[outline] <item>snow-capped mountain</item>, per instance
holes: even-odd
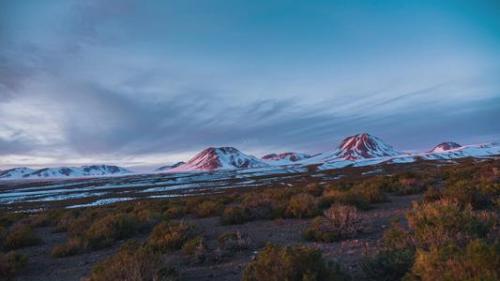
[[[166,171],[171,169],[176,168],[186,163],[182,161],[180,162],[174,163],[176,164],[162,166],[156,169],[155,171]]]
[[[282,153],[278,153],[280,154],[273,153],[265,155],[261,158],[263,160],[268,162],[269,163],[273,164],[273,162],[277,162],[281,163],[281,162],[285,163],[290,162],[294,162],[306,159],[311,157],[311,155],[303,153],[291,152],[286,152]]]
[[[305,160],[304,163],[319,163],[326,162],[349,161],[354,161],[361,160],[384,157],[390,157],[404,154],[397,151],[391,146],[387,144],[379,138],[366,133],[361,134],[358,134],[345,138],[335,150],[331,152],[322,153],[318,155]]]
[[[41,169],[35,170],[27,168],[17,168],[5,171],[0,175],[0,178],[7,179],[18,179],[22,178],[26,179],[39,178],[48,178],[71,177],[103,176],[110,175],[121,175],[130,173],[131,172],[121,167],[110,165],[88,165],[90,166],[74,167],[43,168]]]
[[[22,178],[22,177],[31,173],[35,171],[36,170],[25,167],[20,167],[18,168],[14,168],[2,171],[0,171],[0,179],[3,178]]]
[[[253,156],[242,153],[238,149],[231,147],[211,147],[202,151],[196,155],[186,163],[176,168],[168,170],[168,172],[204,171],[222,170],[229,169],[237,169],[258,168],[269,167],[269,165]]]
[[[454,159],[468,157],[485,157],[489,156],[500,155],[500,144],[494,143],[484,144],[470,145],[460,146],[453,148],[446,149],[438,148],[436,152],[433,148],[433,152],[428,153],[416,154],[424,159],[432,160],[435,159]]]
[[[433,153],[438,153],[443,152],[461,147],[462,146],[455,142],[443,142],[434,147],[430,152]]]
[[[347,160],[354,160],[372,158],[392,156],[400,155],[400,152],[395,151],[393,147],[385,143],[380,139],[366,133],[362,133],[364,134],[359,134],[345,138],[341,143],[336,154],[340,158]]]

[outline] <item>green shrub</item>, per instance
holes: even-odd
[[[380,252],[373,257],[367,258],[362,262],[362,269],[367,280],[382,281],[400,281],[410,270],[414,260],[414,251],[410,249],[405,250],[386,250]]]
[[[3,243],[3,247],[7,250],[12,250],[30,246],[33,246],[41,243],[41,239],[35,234],[31,226],[24,224],[19,223],[12,226],[8,231]]]
[[[323,242],[332,242],[347,238],[351,238],[352,237],[362,230],[361,217],[360,217],[356,208],[352,206],[334,204],[328,209],[324,211],[323,216],[314,219],[309,227],[304,231],[304,238],[307,240]]]
[[[451,241],[463,244],[472,239],[486,237],[493,225],[499,220],[493,213],[475,213],[470,206],[463,207],[457,202],[446,200],[435,201],[435,202],[419,204],[414,204],[412,208],[407,215],[409,226],[414,232],[414,236],[416,241],[420,247],[428,248],[434,245],[443,245]]]
[[[28,216],[24,213],[16,213],[2,212],[2,214],[0,214],[0,226],[7,228],[12,225],[16,222],[18,222],[27,217]]]
[[[285,280],[290,281],[332,281],[349,280],[348,276],[340,270],[338,266],[328,265],[323,259],[320,251],[313,249],[299,246],[295,247],[284,247],[269,245],[258,254],[254,261],[250,262],[244,270],[242,280],[245,281],[281,281]]]
[[[142,247],[139,243],[130,241],[123,245],[118,252],[118,253],[95,265],[89,278],[89,281],[107,281],[111,280],[132,281],[175,281],[179,280],[179,275],[175,269],[164,265],[159,255],[146,247]]]
[[[242,202],[242,207],[248,209],[253,219],[272,219],[282,217],[287,204],[286,198],[276,198],[266,193],[259,194],[255,193],[250,193],[245,196]]]
[[[365,197],[361,196],[354,192],[350,191],[344,191],[336,189],[328,189],[323,192],[322,198],[321,196],[320,200],[319,207],[323,209],[323,208],[327,208],[331,205],[336,203],[337,204],[349,205],[354,206],[358,209],[362,210],[366,210],[370,208],[370,203]]]
[[[191,239],[194,235],[194,226],[184,223],[167,223],[163,222],[155,226],[152,232],[147,241],[148,246],[149,245],[154,249],[164,252],[170,250],[176,250],[180,249],[187,240]]]
[[[307,193],[301,193],[291,197],[286,208],[285,213],[287,217],[299,218],[303,218],[312,217],[318,214],[318,205],[317,201],[315,197]]]
[[[439,247],[433,247],[430,251],[420,250],[417,251],[415,262],[409,275],[407,280],[415,280],[428,281],[441,280],[445,281],[466,280],[477,281],[496,280],[500,280],[500,243],[490,244],[480,240],[472,240],[464,249],[452,243]]]
[[[0,280],[5,281],[15,280],[15,276],[20,270],[24,268],[26,264],[28,259],[24,256],[12,251],[5,254],[0,253]]]
[[[95,221],[85,233],[85,237],[88,242],[88,246],[93,249],[98,249],[110,246],[116,241],[130,237],[137,233],[141,228],[142,226],[136,217],[126,214],[118,213],[120,214],[110,214],[99,220]]]
[[[389,251],[393,251],[410,249],[415,250],[415,244],[412,237],[412,233],[404,229],[402,225],[398,222],[393,222],[389,228],[384,231],[382,239],[382,246],[384,250]]]
[[[469,180],[448,181],[445,188],[443,192],[443,197],[453,201],[458,202],[461,206],[465,206],[470,205],[475,209],[483,209],[491,207],[493,203],[492,199],[498,197],[500,190],[500,185],[497,185],[498,189],[495,193],[495,190],[482,189],[480,184],[473,181]]]
[[[371,203],[377,203],[386,202],[387,198],[380,185],[373,183],[368,182],[365,182],[355,185],[351,190],[347,191],[353,194],[353,195],[364,199],[368,202]]]
[[[223,205],[218,202],[210,200],[206,200],[201,203],[195,208],[192,209],[192,213],[198,217],[202,218],[219,215],[220,214],[222,209],[223,209]]]
[[[252,217],[250,211],[246,208],[244,208],[236,206],[229,206],[224,209],[224,210],[222,214],[221,219],[222,224],[228,225],[237,224],[241,224],[246,222],[252,220]]]
[[[168,218],[171,219],[180,218],[185,215],[187,214],[187,208],[184,206],[176,205],[172,205],[174,206],[171,206],[167,209],[164,211],[164,215]]]

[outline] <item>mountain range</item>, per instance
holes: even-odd
[[[117,175],[123,175],[131,173],[131,172],[124,168],[112,165],[88,165],[90,166],[72,167],[44,168],[35,170],[25,167],[21,167],[0,171],[0,179],[5,179],[14,178],[18,179],[49,178],[74,177],[104,176]]]
[[[427,152],[416,153],[400,152],[380,139],[367,133],[362,133],[345,138],[334,150],[312,155],[295,152],[272,153],[265,155],[261,158],[246,154],[233,147],[210,147],[205,149],[186,162],[179,162],[175,164],[162,166],[154,171],[158,172],[175,173],[226,170],[251,169],[260,169],[273,168],[277,166],[306,166],[318,163],[322,169],[329,169],[343,167],[351,165],[358,166],[369,165],[381,163],[400,163],[413,162],[419,160],[445,160],[468,157],[484,157],[500,155],[500,145],[496,143],[461,146],[457,143],[451,141],[440,143]],[[48,168],[35,170],[24,167],[0,171],[0,179],[21,179],[44,178],[77,177],[123,175],[130,173],[127,169],[110,165],[90,165],[92,166]]]

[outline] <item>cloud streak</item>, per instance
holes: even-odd
[[[489,26],[497,20],[479,6],[474,8],[475,17],[448,2],[441,11],[431,7],[392,7],[367,7],[352,3],[343,8],[352,18],[337,12],[338,2],[322,4],[322,11],[331,7],[332,13],[324,13],[311,6],[290,6],[288,10],[272,3],[249,5],[239,3],[229,6],[217,1],[211,6],[189,6],[186,2],[160,1],[147,7],[135,1],[66,1],[45,5],[10,2],[4,6],[11,12],[1,20],[0,56],[0,168],[22,163],[55,164],[67,162],[114,162],[118,164],[181,161],[189,155],[209,145],[231,145],[256,154],[281,150],[297,150],[313,153],[331,149],[346,135],[368,131],[403,149],[423,149],[448,138],[459,142],[488,141],[499,137],[500,86],[496,78],[500,72],[500,59],[493,51],[500,43],[491,36],[497,29],[482,29],[484,23],[479,18],[487,17]],[[429,10],[446,18],[449,24],[425,23]],[[405,8],[415,13],[415,25],[405,19]],[[414,34],[414,38],[406,42],[403,34]],[[365,31],[353,27],[354,23],[362,25]],[[382,31],[380,39],[372,35]]]

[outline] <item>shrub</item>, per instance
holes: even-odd
[[[286,202],[283,198],[277,199],[272,197],[265,193],[260,194],[252,193],[245,196],[242,203],[242,207],[248,209],[253,219],[272,219],[283,216],[284,211],[286,207]]]
[[[431,202],[437,201],[441,199],[442,199],[443,196],[441,191],[438,189],[434,187],[430,188],[428,188],[424,194],[424,202],[428,203]]]
[[[165,267],[163,264],[159,255],[151,250],[140,246],[139,243],[130,241],[123,245],[120,249],[117,254],[97,264],[92,270],[89,281],[106,281],[110,280],[133,281],[171,281],[178,280],[178,274],[176,270],[170,267]]]
[[[308,227],[304,233],[304,237],[308,240],[326,242],[330,242],[337,241],[341,239],[353,237],[356,234],[362,230],[361,219],[355,207],[346,205],[340,205],[334,204],[324,212],[323,217],[314,218],[309,228]]]
[[[41,239],[36,236],[31,226],[24,224],[14,224],[9,230],[5,238],[3,243],[3,247],[8,250],[12,250],[30,246],[36,245],[41,243]]]
[[[56,257],[63,257],[75,255],[85,250],[86,246],[86,245],[85,241],[81,238],[77,237],[78,238],[71,238],[66,242],[63,244],[55,245],[52,250],[51,252],[51,256]]]
[[[182,247],[182,253],[192,262],[202,262],[206,259],[207,249],[205,241],[202,236],[198,236],[190,240],[186,241]]]
[[[2,226],[6,228],[23,219],[27,217],[27,215],[23,213],[9,213],[7,212],[3,213],[3,211],[1,215],[0,213],[0,226]]]
[[[312,183],[310,183],[305,186],[305,191],[310,194],[314,196],[319,196],[322,194],[323,190],[319,184],[320,183],[314,182]]]
[[[443,196],[448,199],[458,202],[461,206],[465,206],[470,205],[476,209],[482,209],[491,207],[493,203],[491,199],[495,197],[494,191],[481,190],[480,186],[476,182],[469,180],[448,181],[445,188],[443,192]]]
[[[351,190],[347,191],[353,194],[353,195],[364,199],[370,203],[375,203],[386,202],[387,198],[380,185],[373,183],[368,182],[365,182],[355,185]]]
[[[457,202],[446,200],[442,200],[429,203],[415,204],[407,215],[409,226],[413,230],[416,241],[420,247],[428,248],[434,245],[443,245],[451,241],[463,244],[472,239],[486,237],[493,224],[498,220],[494,214],[483,213],[482,215],[474,213],[470,206],[462,207]]]
[[[252,219],[250,211],[246,208],[244,208],[236,206],[229,206],[224,209],[224,210],[221,217],[221,221],[222,223],[227,225],[236,224],[241,224],[251,220]]]
[[[350,191],[343,191],[336,189],[329,189],[325,191],[320,199],[319,208],[327,208],[331,205],[336,203],[339,204],[350,205],[362,210],[366,210],[370,208],[370,204],[368,200],[364,197]]]
[[[296,218],[303,218],[310,217],[314,216],[318,214],[318,204],[316,198],[311,195],[307,193],[301,193],[291,197],[286,208],[285,213],[286,216]]]
[[[407,232],[409,231],[404,230],[401,224],[397,222],[393,222],[389,228],[384,231],[382,241],[382,246],[384,250],[389,251],[393,251],[410,249],[414,250],[415,244],[412,237],[412,233]]]
[[[170,206],[167,210],[164,211],[165,216],[170,219],[180,218],[181,217],[187,214],[187,208],[184,206],[176,205],[172,205],[174,206]]]
[[[92,224],[85,234],[85,238],[87,239],[89,248],[98,249],[110,246],[117,240],[128,238],[137,233],[141,227],[141,225],[135,217],[128,214],[118,214],[110,214]]]
[[[407,280],[417,280],[426,281],[441,280],[445,281],[464,280],[500,280],[500,243],[489,245],[483,241],[479,240],[473,240],[463,249],[452,243],[441,247],[434,247],[429,251],[421,250],[417,251],[416,259],[411,272]]]
[[[410,249],[406,249],[404,250],[388,250],[382,251],[373,257],[367,258],[363,261],[361,267],[367,279],[377,281],[399,281],[410,271],[414,258],[414,251]]]
[[[170,250],[176,250],[180,249],[187,240],[191,239],[194,235],[194,226],[184,223],[180,223],[176,224],[172,223],[167,223],[163,222],[155,226],[151,234],[148,239],[147,243],[154,249],[164,252]]]
[[[192,209],[193,214],[201,218],[213,216],[220,214],[221,211],[223,207],[220,203],[211,200],[208,200],[204,201],[195,208]]]
[[[15,276],[26,264],[28,259],[24,256],[15,252],[11,251],[11,252],[4,254],[0,253],[0,280],[6,280],[4,281],[14,280]]]
[[[332,266],[327,264],[323,259],[320,251],[313,249],[299,246],[295,247],[284,247],[268,245],[258,255],[254,261],[250,262],[244,270],[242,280],[245,281],[281,281],[285,280],[290,281],[310,281],[315,280],[319,281],[326,280],[332,281],[349,280],[348,276],[340,270],[339,266]]]

